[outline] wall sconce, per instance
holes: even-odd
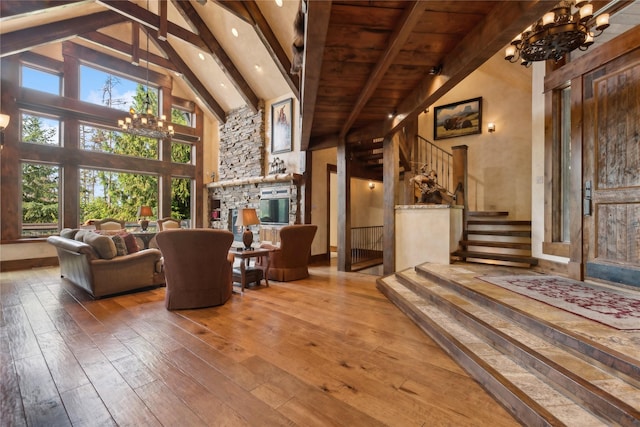
[[[10,121],[10,116],[5,114],[0,114],[0,148],[1,150],[4,146],[4,131],[5,129],[8,125]]]
[[[496,128],[495,127],[495,123],[491,122],[490,121],[487,125],[488,132],[492,133],[495,132]]]
[[[373,181],[369,181],[368,184],[369,189],[371,190],[375,189],[375,183]]]

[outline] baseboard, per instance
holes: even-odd
[[[312,255],[309,260],[310,265],[311,264],[320,263],[326,263],[329,259],[330,261],[330,254],[326,253],[322,254],[320,254]]]
[[[46,258],[38,258],[28,259],[14,260],[0,261],[0,271],[4,272],[7,271],[23,270],[28,269],[43,267],[47,267],[58,266],[59,262],[58,257],[48,257]]]

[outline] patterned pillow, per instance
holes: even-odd
[[[132,253],[138,252],[140,250],[137,242],[135,236],[129,233],[126,233],[126,232],[119,235],[123,237],[126,247],[127,253],[131,254]]]
[[[126,244],[123,236],[119,235],[114,235],[110,236],[115,245],[116,251],[116,256],[122,256],[127,255],[128,251],[127,250]]]

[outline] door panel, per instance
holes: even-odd
[[[620,58],[586,75],[584,80],[583,189],[588,181],[592,181],[591,201],[585,201],[583,236],[586,276],[640,287],[640,61],[637,53],[632,52],[625,58]],[[590,203],[592,215],[588,215]]]

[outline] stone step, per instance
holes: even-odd
[[[437,342],[525,425],[640,425],[640,414],[637,409],[640,403],[640,397],[638,364],[597,344],[573,335],[536,318],[480,295],[460,284],[430,274],[419,266],[378,280],[378,288],[420,327]],[[583,357],[574,348],[585,350],[590,357]]]

